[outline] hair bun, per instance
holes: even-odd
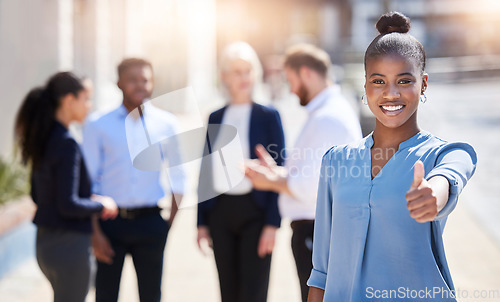
[[[410,30],[411,24],[410,19],[406,16],[398,12],[390,12],[381,16],[377,23],[376,22],[376,27],[380,34],[385,34],[395,32],[402,33],[406,33]]]

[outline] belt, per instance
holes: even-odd
[[[292,221],[290,225],[291,225],[292,230],[303,225],[308,224],[314,224],[314,220],[294,220],[296,221]]]
[[[133,208],[130,209],[126,208],[119,208],[119,217],[123,218],[124,219],[134,219],[138,217],[143,216],[150,214],[159,213],[161,210],[161,208],[157,206],[153,207]]]

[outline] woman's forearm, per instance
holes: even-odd
[[[450,186],[448,181],[444,176],[438,175],[429,179],[429,184],[433,190],[434,194],[436,197],[437,208],[438,212],[442,210],[446,205],[448,201],[449,197],[449,194]]]
[[[316,287],[311,287],[313,286],[309,287],[308,302],[323,302],[324,292],[324,290]]]
[[[93,233],[102,233],[99,222],[99,218],[98,214],[94,214],[91,216],[91,220]]]

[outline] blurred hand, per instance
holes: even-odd
[[[92,245],[94,254],[97,260],[104,263],[111,264],[113,263],[113,258],[115,253],[107,237],[100,231],[94,231],[92,235]]]
[[[410,211],[410,216],[418,222],[422,223],[434,220],[438,213],[437,195],[428,180],[424,180],[425,172],[423,163],[419,160],[414,164],[414,180],[409,190],[406,195],[407,206]]]
[[[283,191],[286,180],[286,169],[277,165],[275,161],[263,146],[259,144],[256,146],[255,151],[258,158],[259,159],[249,160],[245,162],[245,174],[252,183],[254,189],[280,192]]]
[[[103,220],[111,219],[115,219],[117,217],[118,213],[118,208],[115,202],[111,197],[93,194],[91,197],[91,199],[100,203],[103,205],[103,210],[102,210],[100,218]]]
[[[210,249],[212,248],[212,240],[210,234],[209,228],[205,226],[199,226],[198,228],[197,241],[198,247],[203,255],[206,256],[210,253]]]
[[[245,163],[245,175],[251,182],[253,187],[258,190],[271,190],[273,186],[273,181],[277,179],[277,176],[275,172],[267,167],[261,165],[258,160],[247,160]]]
[[[268,225],[264,226],[263,230],[262,230],[259,242],[258,249],[258,253],[259,257],[263,258],[267,255],[272,253],[274,248],[275,243],[275,239],[277,227]]]
[[[267,167],[271,169],[277,166],[276,162],[268,152],[263,145],[260,144],[256,145],[255,150],[256,154],[261,165]]]

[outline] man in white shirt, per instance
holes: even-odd
[[[260,161],[249,162],[246,168],[246,174],[256,189],[265,190],[271,190],[280,193],[279,206],[281,216],[290,218],[293,232],[292,241],[292,248],[300,282],[303,302],[307,301],[308,288],[306,283],[312,268],[313,231],[316,207],[317,187],[319,179],[322,156],[331,146],[345,144],[361,138],[361,130],[357,116],[351,107],[341,94],[339,87],[333,86],[328,77],[328,71],[331,64],[328,54],[324,51],[312,45],[303,44],[291,47],[286,54],[284,67],[291,91],[298,96],[300,103],[308,111],[308,118],[296,141],[293,149],[288,149],[285,167],[280,167],[275,164],[273,158],[273,151],[258,146],[256,151],[259,157]]]

